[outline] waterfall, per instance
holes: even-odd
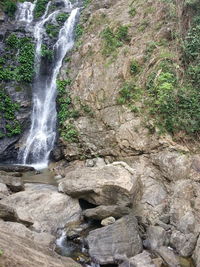
[[[23,165],[30,165],[38,169],[46,168],[48,165],[49,154],[53,148],[56,136],[56,119],[57,115],[56,110],[56,80],[64,58],[67,52],[72,48],[74,43],[73,34],[77,16],[79,12],[79,8],[72,4],[67,0],[63,0],[64,8],[51,12],[50,9],[51,1],[47,4],[46,11],[39,21],[34,24],[33,33],[36,42],[35,59],[35,70],[36,74],[33,86],[33,106],[31,118],[31,127],[24,146],[19,150],[19,159]],[[70,12],[70,15],[59,32],[57,40],[53,46],[54,57],[50,67],[47,65],[48,70],[46,74],[44,74],[44,66],[42,71],[41,49],[42,43],[45,36],[45,25],[46,23],[55,19],[59,11],[63,11]],[[21,12],[17,15],[24,21],[30,23],[32,15],[29,14],[27,10],[33,10],[25,1],[22,5]],[[25,12],[25,6],[27,9]],[[21,18],[23,14],[24,18]]]
[[[29,2],[18,3],[18,10],[16,18],[16,20],[20,22],[24,22],[28,25],[29,24],[33,21],[33,13],[35,6],[37,0],[35,0],[33,3]]]

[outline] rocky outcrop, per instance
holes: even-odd
[[[142,250],[142,244],[140,236],[139,236],[137,220],[133,215],[129,215],[122,218],[118,220],[113,224],[90,232],[87,238],[89,249],[89,253],[92,258],[96,261],[101,264],[111,264],[122,260],[127,257],[129,258],[135,255],[140,253]]]
[[[14,209],[16,213],[20,220],[26,221],[32,224],[33,229],[40,232],[44,232],[55,233],[58,228],[62,228],[68,222],[76,221],[80,219],[80,214],[81,210],[78,201],[66,195],[57,192],[56,188],[52,187],[46,188],[40,190],[34,189],[16,193],[5,198],[0,201],[0,205],[1,204],[8,208]]]
[[[133,170],[126,164],[122,162],[115,162],[117,163],[109,164],[100,168],[89,168],[87,167],[79,169],[66,173],[65,178],[59,184],[59,191],[63,192],[73,197],[80,198],[87,200],[87,201],[96,205],[120,205],[124,206],[131,205],[139,198],[140,192],[140,188],[138,176],[135,175]]]
[[[119,267],[129,267],[127,266],[132,267],[157,267],[154,263],[152,259],[151,260],[151,255],[146,251],[143,252],[133,257],[119,265]]]
[[[20,236],[14,232],[13,233],[12,228],[5,227],[7,228],[2,227],[2,223],[0,221],[1,227],[0,237],[1,251],[0,262],[0,266],[5,267],[9,266],[10,267],[17,267],[15,266],[25,267],[29,266],[30,267],[46,266],[51,267],[80,267],[80,265],[69,258],[63,258],[54,253],[48,249],[46,249],[41,245],[30,237],[26,236]]]

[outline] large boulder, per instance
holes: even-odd
[[[104,227],[90,232],[87,238],[87,242],[89,247],[89,253],[92,258],[96,261],[101,264],[111,264],[123,259],[125,257],[129,258],[134,256],[142,251],[142,244],[141,239],[139,235],[137,221],[133,214],[124,217],[118,220],[113,224]]]
[[[0,174],[0,183],[2,183],[6,185],[7,185],[7,186],[10,190],[14,192],[18,192],[24,190],[24,187],[21,177],[16,177],[9,175],[4,175]]]
[[[10,193],[7,186],[3,183],[0,183],[0,199],[1,199],[9,195]]]
[[[38,231],[42,231],[54,233],[58,228],[62,228],[68,222],[75,221],[79,220],[81,211],[78,201],[66,195],[57,192],[53,186],[44,186],[44,188],[40,187],[39,186],[40,190],[36,187],[30,188],[26,191],[16,193],[5,198],[0,201],[0,204],[3,204],[8,207],[15,209],[16,213],[20,220],[28,221],[33,224],[33,228]]]
[[[134,174],[134,170],[127,165],[126,163],[122,162],[117,162],[101,167],[86,168],[76,169],[67,173],[64,179],[60,182],[59,187],[59,191],[64,192],[69,195],[73,197],[84,199],[89,202],[96,205],[120,205],[124,206],[131,205],[139,197],[140,193],[140,186],[138,176]]]
[[[41,266],[56,267],[80,267],[80,265],[69,258],[64,258],[59,256],[48,249],[46,249],[41,245],[40,245],[31,238],[25,236],[21,237],[14,232],[10,229],[1,227],[0,236],[0,250],[1,248],[0,265],[2,267],[18,267],[16,266],[25,267],[37,267]]]

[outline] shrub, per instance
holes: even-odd
[[[56,21],[60,24],[62,25],[69,17],[69,14],[67,13],[61,13],[56,16]]]
[[[5,1],[3,5],[4,7],[4,11],[8,16],[12,18],[12,16],[13,18],[17,9],[17,7],[16,3],[10,0],[6,0],[8,1]]]
[[[38,0],[36,3],[36,5],[34,11],[34,17],[37,18],[41,17],[44,13],[46,8],[46,6],[49,1],[50,0]]]
[[[53,57],[53,50],[48,49],[48,47],[46,45],[42,44],[41,49],[41,56],[49,61],[52,61]]]
[[[50,36],[48,37],[55,38],[57,37],[59,33],[59,29],[60,27],[51,23],[49,23],[45,25],[46,33]]]

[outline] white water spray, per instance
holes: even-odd
[[[54,54],[53,68],[50,72],[50,74],[45,76],[41,71],[41,51],[42,41],[45,34],[45,24],[55,18],[59,11],[55,11],[48,15],[51,2],[48,3],[45,13],[38,23],[36,23],[34,29],[34,37],[36,41],[35,63],[36,71],[36,75],[33,92],[33,107],[31,119],[31,128],[24,147],[20,150],[19,157],[21,160],[21,164],[30,165],[38,169],[46,168],[48,165],[49,154],[53,148],[56,136],[56,119],[57,115],[56,110],[56,80],[64,58],[67,52],[72,48],[74,43],[73,36],[73,32],[76,21],[76,18],[79,12],[79,8],[73,8],[73,6],[68,0],[63,0],[65,7],[62,11],[72,11],[68,19],[64,24],[59,33],[58,39],[53,48]]]

